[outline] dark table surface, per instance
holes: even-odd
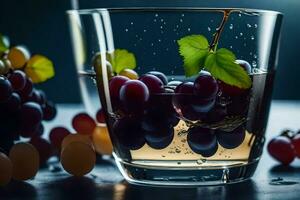
[[[147,187],[130,185],[124,181],[122,177],[111,160],[101,161],[88,176],[80,178],[76,178],[69,175],[62,170],[57,170],[42,169],[33,180],[22,182],[12,182],[4,188],[0,188],[0,200],[5,199],[86,199],[103,199],[122,200],[126,199],[149,200],[167,199],[174,200],[181,199],[185,200],[200,199],[270,199],[275,200],[296,199],[300,199],[300,161],[295,160],[290,167],[283,167],[278,165],[265,150],[254,177],[251,180],[241,183],[223,186],[216,186],[192,188],[169,188]],[[273,136],[279,133],[283,128],[289,128],[297,130],[300,126],[300,102],[294,101],[273,101],[267,131],[267,142]],[[82,105],[75,105],[63,104],[58,106],[59,110],[58,116],[53,122],[45,124],[47,132],[52,126],[62,125],[70,127],[71,117],[77,112],[83,110]]]

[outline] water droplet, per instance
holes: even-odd
[[[155,19],[152,21],[157,22],[157,20]]]
[[[154,46],[154,43],[151,43],[151,46]]]
[[[237,15],[240,17],[243,15],[240,13]]]
[[[162,23],[165,25],[166,25],[166,22]]]
[[[209,27],[207,28],[210,33],[211,29],[211,28]]]
[[[232,47],[234,46],[230,45],[230,49],[234,48]]]
[[[257,67],[257,65],[256,61],[252,61],[252,65],[253,67]]]
[[[163,29],[163,26],[160,26],[160,29]]]
[[[230,28],[232,31],[233,27],[233,24],[230,24],[229,26],[229,30]]]
[[[161,42],[161,39],[158,39],[158,42]]]
[[[183,19],[178,20],[182,23],[183,21]]]
[[[187,29],[189,33],[191,30],[189,27],[188,29]]]
[[[252,27],[251,24],[247,24],[247,27],[250,28]]]
[[[183,14],[180,16],[184,17],[186,15]]]
[[[162,22],[165,20],[163,19],[159,20]]]
[[[156,52],[153,52],[153,55],[156,55]]]
[[[254,28],[257,28],[259,26],[256,24],[254,24]]]
[[[255,53],[253,56],[256,60],[257,56]]]
[[[235,36],[235,39],[238,39],[238,36]]]
[[[176,25],[176,28],[179,28],[179,25]]]
[[[160,16],[156,13],[155,16],[156,17]]]
[[[145,30],[144,28],[143,32],[147,32],[146,28]]]
[[[241,32],[238,34],[241,36],[243,36],[243,33]]]
[[[128,32],[128,29],[126,27],[125,32]]]
[[[135,23],[133,22],[129,23],[132,25]]]
[[[250,37],[252,41],[253,39],[254,41],[255,37],[253,35]]]

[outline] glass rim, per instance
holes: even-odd
[[[96,12],[110,12],[114,13],[127,12],[171,12],[175,11],[192,12],[208,12],[212,11],[219,12],[223,12],[227,10],[231,12],[238,12],[243,13],[247,15],[254,15],[259,16],[262,14],[268,14],[280,16],[283,16],[283,13],[278,11],[262,9],[245,8],[241,8],[237,7],[238,8],[228,7],[230,8],[222,7],[215,7],[217,8],[211,7],[117,7],[113,8],[102,8],[80,9],[71,9],[66,11],[66,14],[71,15],[76,14],[83,15],[87,15],[92,14]]]

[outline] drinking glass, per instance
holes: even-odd
[[[87,100],[97,98],[94,93],[98,90],[101,104],[105,114],[107,124],[114,149],[113,155],[120,171],[127,181],[135,184],[189,186],[226,184],[246,180],[253,175],[263,151],[274,77],[276,69],[282,14],[274,11],[233,8],[143,8],[105,8],[97,9],[71,10],[67,12],[71,33],[75,62],[80,79],[90,81],[90,91],[85,87],[81,87],[83,96]],[[91,110],[98,108],[90,104]]]

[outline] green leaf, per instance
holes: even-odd
[[[0,54],[1,54],[7,50],[8,50],[9,46],[9,42],[8,38],[4,36],[0,33]]]
[[[136,66],[136,60],[134,54],[129,52],[125,49],[116,49],[111,55],[108,59],[112,65],[113,69],[116,73],[120,73],[123,69],[134,69]]]
[[[40,83],[46,81],[46,80],[51,78],[54,77],[55,74],[53,64],[49,59],[41,55],[33,55],[27,63],[25,69],[25,73],[32,79],[33,83]]]
[[[180,55],[183,56],[184,60],[184,65],[185,75],[188,77],[198,74],[199,72],[204,66],[205,59],[208,53],[208,49],[209,45],[208,40],[202,35],[192,35],[184,37],[177,41],[178,42]]]
[[[252,83],[250,78],[246,71],[239,65],[235,63],[236,58],[234,54],[230,51],[224,48],[222,48],[214,52],[210,52],[205,61],[205,68],[216,78],[226,83],[227,84],[235,86],[240,88],[247,89],[251,87],[251,83]]]

